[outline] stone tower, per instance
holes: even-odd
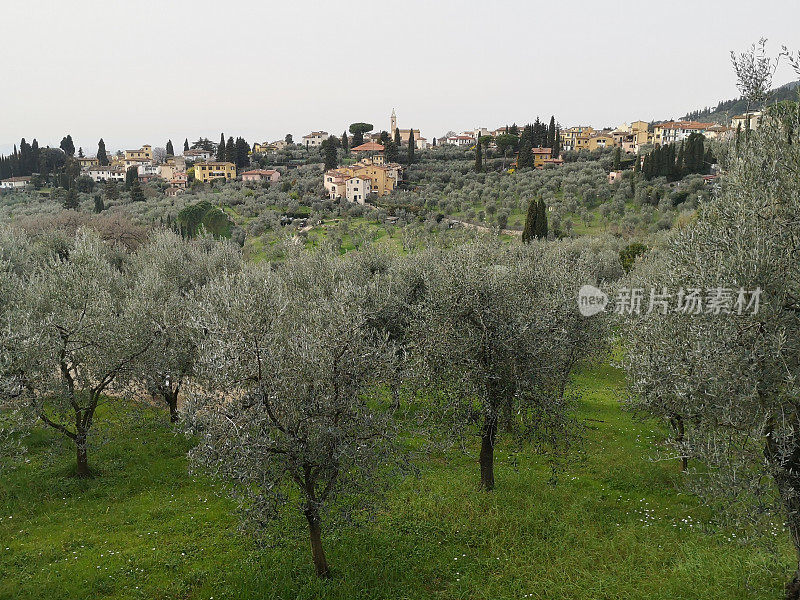
[[[391,114],[390,123],[390,127],[391,127],[389,132],[390,136],[393,136],[395,131],[397,128],[397,120],[394,108],[393,109]]]

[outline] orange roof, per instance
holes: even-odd
[[[351,151],[384,151],[384,146],[380,144],[373,142],[368,142],[352,148]]]

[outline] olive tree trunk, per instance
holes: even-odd
[[[494,449],[496,438],[498,423],[497,411],[492,408],[488,408],[485,416],[481,434],[481,447],[479,460],[480,464],[481,486],[485,490],[490,491],[494,489]]]
[[[321,520],[318,511],[315,506],[307,506],[304,513],[308,521],[312,558],[315,567],[316,575],[321,578],[328,578],[330,573],[321,538]]]

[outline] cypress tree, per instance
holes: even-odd
[[[105,195],[106,200],[112,201],[117,199],[119,195],[116,182],[110,179],[105,182],[103,191]]]
[[[188,138],[185,138],[183,150],[184,150],[184,152],[188,151],[190,149],[188,141]]]
[[[548,235],[548,224],[546,210],[546,206],[543,199],[540,199],[537,206],[536,235],[537,238],[546,239]]]
[[[536,233],[538,230],[538,215],[539,215],[537,199],[533,199],[529,204],[525,224],[522,235],[522,242],[527,243],[536,237]]]
[[[621,150],[619,146],[616,146],[614,150],[613,159],[613,167],[612,167],[614,171],[619,171],[621,164]]]
[[[100,213],[105,210],[105,206],[101,195],[98,194],[94,196],[94,213]]]
[[[70,188],[67,192],[63,204],[64,208],[70,210],[78,210],[79,206],[79,200],[77,192],[74,188]]]
[[[519,145],[519,151],[517,161],[517,168],[525,168],[533,166],[533,153],[532,155],[533,142],[532,138],[533,134],[533,129],[531,125],[526,125],[523,129]]]
[[[335,169],[338,165],[338,155],[336,146],[329,138],[323,142],[324,158],[324,167],[326,171],[328,170]]]
[[[226,145],[225,144],[224,157],[222,160],[230,162],[235,162],[236,158],[236,148],[234,140],[232,136],[230,136]]]
[[[478,138],[475,148],[475,164],[474,168],[476,172],[482,172],[482,154],[480,138]]]
[[[402,145],[402,143],[399,128],[395,128],[394,135],[394,142],[399,149]]]
[[[216,159],[219,162],[224,162],[226,159],[226,145],[224,135],[222,132],[219,144],[217,148]],[[233,159],[233,156],[229,157]]]
[[[125,189],[128,190],[132,189],[134,183],[138,185],[138,171],[137,167],[129,167],[126,172],[125,181]]]
[[[415,154],[415,141],[413,127],[409,133],[408,147],[407,154],[407,161],[410,166],[414,162]]]
[[[341,144],[343,151],[345,155],[349,153],[349,142],[348,138],[347,133],[348,132],[344,131],[341,138]]]
[[[166,155],[169,156],[174,156],[174,149],[171,140],[168,140],[167,144],[166,145]]]
[[[98,149],[97,154],[98,164],[101,166],[108,166],[109,162],[105,145],[104,140],[101,138],[98,143]]]
[[[145,200],[145,196],[137,177],[137,180],[132,183],[130,190],[130,196],[131,202],[141,202]]]
[[[547,142],[546,146],[552,149],[554,149],[555,140],[556,136],[556,126],[554,116],[551,117],[548,129],[547,138]]]

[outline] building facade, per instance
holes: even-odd
[[[236,167],[234,163],[226,162],[203,162],[194,164],[194,174],[195,180],[205,183],[213,180],[220,179],[232,180],[236,178]]]

